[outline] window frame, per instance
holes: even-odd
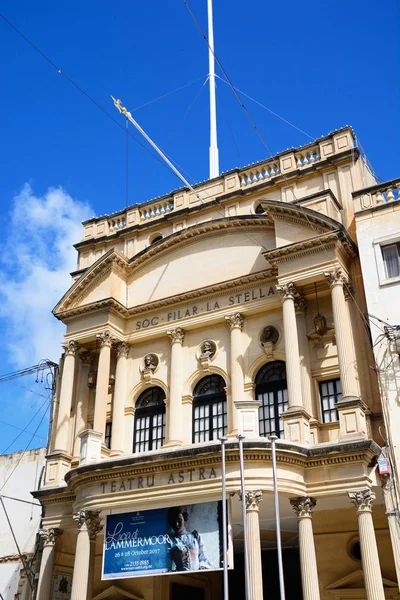
[[[372,242],[374,250],[377,271],[379,284],[381,287],[393,284],[400,282],[400,275],[394,277],[388,278],[386,274],[386,268],[382,248],[393,245],[397,245],[400,246],[400,236],[398,233],[397,235],[393,233],[377,239]]]
[[[280,439],[284,439],[284,426],[282,420],[282,428],[280,428],[281,414],[287,410],[288,406],[287,375],[286,372],[286,362],[279,360],[275,361],[271,361],[263,365],[258,371],[255,377],[255,399],[260,402],[258,417],[260,437],[267,437],[274,434]],[[274,381],[262,381],[259,383],[256,382],[257,378],[261,371],[268,366],[272,367],[277,362],[279,366],[284,369],[285,377]],[[273,393],[273,404],[274,414],[273,419],[265,417],[265,408],[272,405],[264,404],[262,399],[258,397],[267,393]],[[281,403],[278,397],[278,392],[283,392],[284,397],[286,391],[286,398],[283,403],[283,407],[287,406],[280,413],[279,410]],[[272,426],[272,419],[274,423],[274,431],[266,432],[266,423],[269,422]],[[265,432],[261,433],[261,423],[264,423],[263,428]],[[282,388],[282,382],[286,382],[286,386]],[[261,419],[261,413],[263,416]]]
[[[105,430],[104,441],[105,446],[109,449],[111,449],[112,429],[112,421],[107,421],[109,422],[106,422]]]
[[[213,428],[213,419],[222,415],[222,433],[221,437],[228,433],[227,422],[227,396],[225,390],[212,393],[200,394],[196,396],[196,389],[209,378],[218,377],[225,387],[226,383],[220,375],[212,374],[202,378],[197,384],[193,392],[192,417],[192,443],[201,443],[214,441],[220,439],[219,435],[220,427]],[[196,417],[196,409],[207,405],[210,411],[206,417]],[[196,427],[196,422],[200,423],[208,418],[208,428],[195,431]],[[222,413],[213,414],[213,408],[222,402]],[[196,440],[196,435],[208,432],[208,439],[200,440]]]
[[[339,375],[329,379],[324,379],[317,381],[318,385],[319,403],[321,418],[321,423],[327,425],[339,422],[339,417],[336,405],[338,401],[342,396],[342,390],[341,381]],[[335,398],[334,406],[324,410],[323,403],[323,399],[332,395],[330,394],[323,396],[321,386],[329,384],[329,383],[333,383],[335,388],[334,394]],[[335,411],[336,419],[325,421],[325,415],[330,412]],[[337,391],[337,381],[340,385],[340,392]],[[340,398],[337,397],[340,396]]]
[[[138,454],[150,451],[159,450],[165,443],[166,417],[165,392],[161,387],[155,386],[141,393],[135,404],[135,417],[132,449],[134,454]],[[157,403],[149,406],[137,406],[140,402],[144,400],[147,394],[151,391],[158,390],[158,397],[156,400]],[[154,425],[154,417],[162,416],[161,428],[162,432],[161,438],[154,436],[154,432],[158,430],[159,425]],[[148,427],[138,427],[139,422],[149,417],[150,419]],[[145,432],[148,430],[148,439],[138,439],[138,433]],[[146,445],[147,442],[148,449],[142,449],[140,445]],[[158,446],[158,439],[161,442]]]

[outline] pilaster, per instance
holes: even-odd
[[[230,367],[231,389],[231,402],[228,406],[228,436],[236,436],[238,433],[238,408],[243,399],[244,389],[244,377],[242,361],[242,355],[243,351],[242,344],[242,331],[244,323],[244,317],[238,312],[225,317],[226,322],[230,332]]]
[[[178,327],[176,329],[168,331],[167,334],[171,342],[170,376],[169,379],[170,386],[169,409],[169,414],[167,420],[167,440],[165,446],[178,446],[182,445],[183,435],[182,429],[183,425],[182,418],[182,398],[183,378],[182,349],[185,333],[183,329]]]
[[[124,412],[127,393],[127,360],[131,346],[125,342],[118,342],[115,347],[117,352],[117,357],[116,372],[114,394],[112,417],[111,456],[118,456],[124,454],[124,419],[125,415]]]
[[[93,427],[94,431],[101,433],[104,439],[106,420],[106,416],[108,393],[110,373],[110,369],[111,347],[114,340],[109,330],[106,330],[96,336],[96,337],[100,344],[100,351],[98,363],[96,386],[94,418],[94,422]]]

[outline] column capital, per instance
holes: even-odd
[[[129,354],[130,349],[130,345],[126,342],[117,342],[114,347],[115,347],[117,354],[118,358],[122,357],[127,358]]]
[[[80,360],[81,360],[83,365],[86,366],[90,366],[93,360],[94,360],[95,354],[90,350],[83,350],[79,355]]]
[[[90,540],[95,540],[98,534],[102,531],[103,527],[101,524],[99,516],[100,511],[79,511],[73,515],[74,520],[78,522],[78,529],[80,530],[87,529]]]
[[[350,499],[357,509],[357,513],[364,512],[372,512],[373,503],[375,499],[375,494],[368,488],[360,490],[352,490],[347,492]]]
[[[53,546],[55,545],[56,541],[57,538],[63,533],[63,529],[53,528],[44,528],[39,530],[39,536],[43,539],[44,545]]]
[[[258,490],[252,490],[250,491],[246,491],[245,494],[246,511],[257,511],[257,513],[259,509],[259,505],[262,500],[262,491]]]
[[[342,285],[348,282],[348,277],[343,271],[341,268],[336,268],[332,270],[324,272],[324,275],[330,286],[332,287],[336,285]]]
[[[73,340],[69,340],[69,341],[62,344],[62,348],[63,348],[66,355],[70,355],[75,356],[80,348],[80,344],[77,342]]]
[[[304,518],[306,517],[311,518],[313,509],[316,505],[316,500],[312,497],[305,496],[303,497],[294,497],[289,499],[290,503],[295,511],[297,518]]]
[[[182,344],[184,340],[185,335],[185,331],[181,328],[179,327],[175,329],[167,331],[167,334],[170,339],[172,344],[174,343],[178,343]]]
[[[344,282],[343,289],[345,300],[348,301],[353,299],[355,292],[354,288],[350,280],[346,281],[348,282]]]
[[[105,346],[106,347],[111,347],[112,344],[115,340],[112,336],[111,332],[107,329],[101,333],[96,335],[96,339],[99,340],[100,344],[101,347]]]
[[[225,316],[225,319],[230,330],[237,328],[241,330],[242,330],[244,322],[244,319],[241,313],[238,312],[228,316]]]
[[[281,285],[276,286],[276,288],[281,297],[282,302],[289,299],[294,300],[299,296],[298,292],[294,283],[293,282],[289,282],[289,283]]]
[[[302,295],[299,294],[294,297],[294,301],[295,309],[296,313],[305,313],[307,309],[307,303],[308,305],[306,298]]]

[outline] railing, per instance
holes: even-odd
[[[319,146],[314,147],[310,148],[303,152],[301,151],[295,153],[295,157],[296,163],[297,168],[303,168],[312,165],[321,160],[321,154],[320,156]]]
[[[119,216],[117,217],[109,220],[108,223],[108,227],[110,232],[114,232],[124,228],[126,225],[126,221],[125,216]]]
[[[146,205],[140,208],[139,209],[140,217],[141,221],[147,221],[154,218],[162,216],[169,213],[174,210],[174,205],[173,200],[169,199],[168,200],[154,203],[150,205]]]
[[[264,181],[267,181],[280,174],[279,163],[275,162],[268,162],[240,174],[240,183],[241,187],[246,187],[253,184]]]
[[[353,197],[355,204],[355,210],[363,210],[398,201],[400,200],[400,178],[392,181],[382,183],[359,191],[353,192]]]

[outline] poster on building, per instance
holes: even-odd
[[[223,568],[222,529],[222,501],[118,514],[107,515],[104,539],[102,579],[114,579],[173,573],[181,573],[206,570],[218,570]]]

